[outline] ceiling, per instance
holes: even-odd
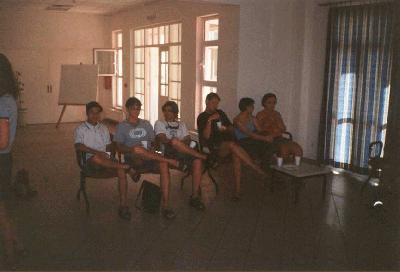
[[[0,0],[0,9],[10,8],[23,9],[31,9],[46,10],[46,8],[52,7],[56,9],[68,9],[68,12],[93,13],[94,14],[111,14],[119,11],[123,9],[137,5],[145,5],[163,1],[166,0]]]

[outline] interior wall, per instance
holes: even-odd
[[[58,106],[58,93],[61,64],[93,64],[93,48],[106,47],[107,37],[105,31],[108,20],[107,16],[63,12],[41,11],[34,9],[17,9],[8,8],[0,10],[0,51],[9,57],[15,71],[22,72],[22,80],[25,84],[24,105],[27,109],[26,120],[28,124],[39,123],[52,123],[56,122],[63,106]],[[82,121],[85,117],[84,106],[68,106],[62,122]],[[50,84],[52,89],[49,93]]]
[[[272,91],[278,95],[278,101],[277,110],[281,112],[288,129],[302,146],[306,157],[317,159],[317,151],[320,110],[323,88],[328,12],[328,8],[319,6],[317,0],[205,0],[209,2],[236,4],[240,6],[239,50],[238,99],[242,97],[251,97],[256,100],[256,111],[261,109],[260,100],[267,91]],[[237,105],[233,112],[238,112]]]
[[[159,1],[149,5],[142,5],[113,15],[108,36],[111,41],[111,31],[116,30],[123,30],[123,43],[124,65],[124,85],[126,86],[124,92],[124,100],[130,96],[131,87],[129,59],[130,59],[130,34],[132,29],[144,27],[150,25],[172,22],[182,22],[182,99],[181,112],[182,120],[187,124],[190,129],[194,128],[196,118],[194,109],[195,101],[196,79],[196,21],[198,16],[214,14],[219,14],[220,21],[219,36],[218,69],[218,81],[219,87],[218,92],[222,98],[221,105],[230,115],[235,112],[233,107],[237,102],[238,37],[239,19],[239,10],[238,6],[230,5],[219,5],[204,3],[199,3],[172,1],[164,0],[166,1]],[[122,118],[122,113],[115,112],[107,112],[113,118]],[[107,109],[111,107],[111,100],[109,100]]]

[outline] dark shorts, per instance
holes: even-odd
[[[5,195],[10,191],[11,182],[12,178],[12,157],[11,153],[7,153],[5,154],[0,154],[0,200],[4,200]]]
[[[112,176],[117,175],[117,173],[116,169],[112,168],[107,168],[99,165],[91,161],[90,158],[86,161],[84,168],[84,172],[88,175],[95,175],[93,176],[100,175],[107,175]],[[116,161],[118,161],[114,158],[111,158],[111,160]]]
[[[124,157],[125,159],[125,163],[127,163],[133,167],[134,169],[139,171],[142,172],[159,173],[159,162],[154,160],[143,160],[139,158],[135,158],[135,155],[127,154],[126,153]]]
[[[188,154],[180,153],[170,145],[166,144],[165,146],[164,155],[165,157],[181,161],[187,165],[192,165],[192,164],[195,159],[194,157]]]
[[[271,143],[269,143],[262,141],[256,140],[249,138],[245,138],[238,141],[239,145],[243,147],[244,150],[252,156],[254,156],[260,158],[270,158],[276,151],[275,145]]]

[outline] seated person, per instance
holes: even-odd
[[[199,210],[204,210],[205,207],[199,196],[199,191],[202,174],[202,160],[206,160],[207,156],[189,147],[191,140],[189,133],[184,122],[178,120],[178,115],[179,111],[178,106],[174,101],[167,101],[162,107],[165,120],[157,120],[154,127],[157,141],[164,145],[164,153],[166,157],[175,158],[183,161],[192,167],[192,179],[193,177],[192,195],[190,199],[190,205]]]
[[[278,157],[284,158],[284,161],[288,161],[291,155],[302,157],[303,153],[301,146],[297,143],[283,137],[282,134],[286,131],[286,127],[279,112],[274,109],[277,103],[277,99],[275,94],[271,93],[268,93],[263,96],[262,101],[263,110],[257,113],[256,117],[261,128],[262,133],[269,135],[273,137],[273,143],[276,147],[278,151]]]
[[[260,159],[264,170],[268,168],[271,162],[271,159],[274,153],[272,142],[273,142],[273,137],[269,135],[260,135],[261,128],[258,123],[257,119],[253,116],[254,106],[254,100],[250,98],[242,98],[239,103],[240,113],[234,118],[235,134],[236,138],[238,141],[239,145],[243,147],[248,153]]]
[[[178,169],[181,166],[177,160],[163,157],[152,150],[152,144],[155,138],[153,128],[149,121],[138,118],[141,110],[141,101],[134,97],[130,97],[125,103],[127,119],[124,121],[118,124],[115,136],[115,141],[117,142],[118,150],[125,154],[125,161],[138,170],[142,172],[160,172],[160,182],[162,194],[162,213],[165,218],[172,219],[175,217],[175,213],[172,209],[168,207],[170,175],[169,170],[169,165]]]
[[[242,162],[247,165],[264,177],[266,176],[265,172],[254,162],[244,149],[235,142],[233,134],[233,126],[231,122],[223,111],[218,109],[220,98],[216,93],[211,93],[206,96],[206,110],[200,114],[197,119],[197,123],[199,134],[200,143],[204,146],[208,147],[212,152],[216,152],[219,157],[225,157],[231,154],[233,159],[235,184],[235,192],[232,199],[235,201],[240,200],[241,167]]]
[[[102,107],[96,102],[92,101],[87,104],[86,107],[87,120],[75,129],[75,146],[76,150],[86,153],[86,163],[87,171],[92,172],[100,172],[109,171],[109,173],[114,173],[118,176],[119,184],[120,203],[119,210],[119,216],[123,219],[130,220],[131,216],[127,202],[127,181],[125,171],[133,171],[129,165],[119,163],[111,158],[106,152],[111,146],[110,134],[106,126],[105,126],[100,123],[100,114],[102,111]],[[130,173],[134,175],[136,173]]]

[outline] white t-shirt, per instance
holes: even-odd
[[[189,135],[189,133],[185,124],[185,123],[180,121],[176,122],[169,122],[161,120],[157,120],[154,126],[155,134],[157,135],[161,134],[165,134],[168,139],[177,138],[180,140]]]
[[[106,126],[100,123],[94,126],[87,122],[85,122],[76,128],[75,133],[75,144],[78,143],[83,144],[88,147],[94,149],[98,151],[106,152],[106,146],[111,143],[110,134]],[[94,155],[93,154],[86,154],[87,159]]]

